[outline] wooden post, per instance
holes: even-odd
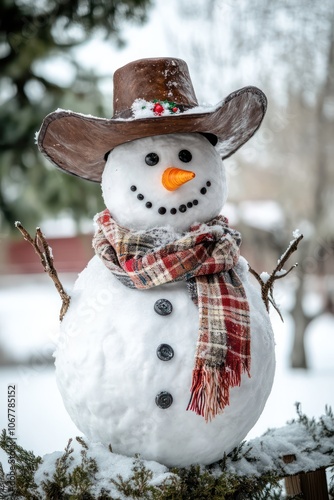
[[[327,500],[329,499],[325,468],[321,468],[317,470],[285,477],[285,483],[286,493],[289,498],[300,494],[306,500]],[[287,464],[296,461],[296,455],[285,455],[282,460]]]
[[[293,476],[289,476],[285,477],[285,485],[286,493],[288,497],[292,497],[298,495],[302,493],[300,479],[299,475],[295,475]],[[293,462],[296,460],[296,456],[292,454],[293,455],[285,455],[283,458],[284,463],[288,464]]]

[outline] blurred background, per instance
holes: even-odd
[[[69,437],[79,434],[64,410],[54,379],[52,352],[56,342],[60,302],[51,280],[44,274],[37,256],[13,225],[18,219],[32,234],[39,225],[49,240],[61,280],[69,291],[75,279],[92,255],[91,242],[94,215],[103,208],[100,186],[62,173],[46,161],[37,150],[34,139],[44,117],[58,107],[103,117],[112,117],[112,75],[117,68],[137,58],[169,56],[186,60],[200,104],[215,104],[235,90],[247,85],[256,85],[265,92],[269,101],[268,113],[257,135],[225,163],[229,185],[229,198],[224,212],[243,236],[242,253],[258,272],[271,271],[291,240],[293,231],[298,228],[305,236],[290,264],[300,264],[288,277],[277,283],[275,296],[284,319],[283,324],[274,310],[271,314],[277,342],[277,374],[273,390],[264,413],[250,436],[258,435],[269,427],[279,426],[295,416],[294,403],[300,400],[303,410],[311,416],[323,414],[325,403],[334,407],[334,212],[334,4],[332,0],[317,2],[309,0],[238,0],[86,0],[7,0],[0,3],[0,378],[0,429],[7,427],[6,405],[7,385],[15,383],[18,388],[17,433],[20,443],[40,455],[63,448]]]

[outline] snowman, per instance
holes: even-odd
[[[209,464],[221,458],[241,442],[260,416],[272,387],[275,363],[273,334],[267,313],[258,292],[248,280],[248,265],[239,254],[240,234],[228,226],[228,220],[220,213],[228,195],[223,161],[253,136],[260,125],[266,109],[266,98],[258,88],[247,87],[233,93],[215,106],[202,107],[198,105],[186,63],[175,58],[139,59],[119,69],[114,73],[114,116],[110,120],[59,110],[46,116],[38,136],[38,144],[42,153],[57,166],[67,172],[101,184],[106,209],[95,217],[96,229],[93,244],[96,254],[79,276],[72,291],[70,306],[61,324],[55,359],[57,383],[66,408],[73,421],[90,441],[111,445],[114,452],[130,456],[139,453],[142,458],[173,466],[186,466],[193,463]]]

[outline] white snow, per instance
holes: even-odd
[[[264,271],[264,273],[263,271],[260,275],[260,277],[264,283],[266,283],[270,277],[269,273]]]
[[[334,447],[334,435],[326,438],[321,435],[320,427],[311,431],[296,418],[294,422],[289,425],[280,428],[270,429],[262,436],[253,439],[247,442],[243,448],[244,457],[235,464],[232,460],[228,460],[228,470],[239,475],[244,475],[253,474],[257,476],[271,470],[275,471],[282,469],[288,474],[295,474],[304,471],[310,471],[315,470],[321,467],[326,467],[331,464]],[[329,416],[323,415],[321,418],[333,435],[334,430],[332,421]],[[296,460],[289,464],[284,464],[283,457],[287,455],[295,455]],[[317,437],[321,443],[317,442]]]
[[[273,358],[273,343],[262,303],[254,297],[245,281],[244,285],[250,301],[252,324],[256,333],[252,340],[252,378],[244,376],[241,386],[231,389],[229,406],[208,425],[203,418],[187,410],[198,327],[198,312],[188,295],[184,283],[170,284],[143,291],[128,289],[115,278],[96,256],[81,274],[72,293],[71,306],[62,323],[62,330],[56,353],[56,368],[57,382],[67,410],[76,424],[91,441],[99,441],[107,445],[111,443],[115,452],[130,455],[140,453],[144,458],[158,461],[167,465],[187,465],[195,459],[203,463],[210,463],[222,457],[223,450],[230,450],[244,438],[261,413],[271,388],[274,367]],[[167,341],[175,349],[175,357],[163,365],[155,353],[158,345]],[[153,312],[154,302],[163,297],[173,303],[173,315],[163,317]],[[173,405],[165,411],[155,405],[155,397],[162,390],[170,391],[174,397]],[[240,273],[244,272],[245,262],[240,262]]]
[[[270,275],[268,272],[264,271],[265,272],[260,273],[260,278],[262,279],[263,283],[267,283],[270,277]],[[287,271],[283,269],[282,270],[276,271],[275,274],[276,277],[280,277],[285,275]]]
[[[74,113],[85,118],[90,118],[97,119],[101,121],[107,121],[110,119],[101,117],[96,117],[95,115],[82,113],[76,111],[64,109],[62,108],[58,108],[53,112],[56,113],[62,114],[65,113],[71,115]]]
[[[62,450],[70,437],[81,435],[72,422],[65,410],[55,382],[54,368],[43,363],[44,353],[52,350],[59,309],[59,299],[51,281],[46,275],[20,276],[10,279],[2,277],[0,281],[0,340],[2,345],[19,359],[34,358],[29,365],[0,369],[0,397],[6,397],[7,385],[14,382],[18,386],[17,435],[20,444],[42,456],[55,450]],[[334,318],[330,315],[320,316],[309,325],[306,336],[306,346],[310,367],[309,371],[288,369],[288,359],[292,341],[292,322],[290,314],[283,310],[284,324],[280,320],[277,314],[274,310],[271,315],[276,341],[277,367],[273,389],[261,417],[248,435],[249,439],[258,437],[269,428],[284,426],[287,421],[295,417],[294,403],[300,400],[303,412],[310,416],[318,417],[323,414],[326,403],[334,408],[334,368],[333,364],[334,348]],[[5,405],[0,405],[0,428],[6,428]],[[289,292],[289,284],[283,286],[277,293],[284,298]],[[39,312],[43,311],[43,321],[37,320],[36,304],[41,304]],[[68,284],[74,281],[74,276],[61,276]],[[0,453],[0,460],[6,468],[5,455]]]
[[[275,472],[280,471],[281,475],[295,474],[304,471],[310,471],[330,465],[332,461],[331,457],[334,449],[333,422],[329,416],[325,415],[320,418],[333,435],[326,438],[322,435],[320,427],[310,430],[298,420],[288,426],[277,429],[271,429],[263,436],[250,440],[241,448],[240,457],[237,461],[230,457],[226,458],[226,468],[229,473],[240,475],[250,475],[259,476],[267,472]],[[100,444],[92,444],[85,442],[88,447],[87,457],[95,459],[99,472],[95,474],[91,493],[97,496],[103,487],[108,492],[113,496],[122,499],[128,498],[122,495],[111,481],[113,480],[119,483],[120,475],[125,482],[131,477],[133,468],[141,462],[152,475],[147,484],[156,486],[163,483],[174,475],[165,466],[153,461],[145,461],[115,454]],[[47,478],[51,480],[55,470],[56,461],[62,456],[63,452],[54,452],[43,457],[43,462],[35,474],[35,483],[40,485]],[[69,467],[69,473],[82,462],[82,445],[74,440],[70,445],[73,450],[71,454],[72,460]],[[295,460],[289,464],[285,463],[283,457],[287,455],[295,455]],[[222,472],[218,464],[211,472],[217,477]],[[40,494],[43,494],[42,488],[39,486]],[[316,440],[320,438],[321,444]]]
[[[275,276],[279,277],[283,276],[288,272],[284,269],[282,269],[277,271],[276,270]]]
[[[154,111],[154,107],[155,103],[147,101],[143,99],[138,98],[134,102],[131,107],[133,115],[133,118],[137,119],[144,118],[148,118],[155,117],[158,115]],[[169,107],[168,103],[163,101],[159,102],[162,107],[164,111],[160,113],[162,117],[163,116],[173,114],[179,114],[180,111],[176,104],[176,111],[171,111]]]
[[[94,478],[94,484],[90,492],[97,497],[103,487],[114,498],[124,499],[129,497],[121,495],[114,484],[109,479],[119,480],[118,474],[126,481],[131,477],[131,473],[134,466],[138,461],[134,458],[126,457],[110,452],[109,449],[100,444],[89,444],[89,449],[86,456],[95,459],[98,466],[98,472]],[[39,468],[35,475],[35,483],[39,484],[46,479],[46,474],[50,480],[55,470],[55,464],[58,458],[62,456],[63,452],[57,451],[43,456],[43,463]],[[153,461],[145,461],[145,467],[152,472],[152,478],[149,482],[150,485],[157,485],[168,479],[172,475],[165,466]],[[70,464],[69,469],[70,474],[74,468],[81,464],[82,459],[81,452],[83,448],[75,439],[70,443],[74,453],[70,453],[73,459]],[[42,496],[44,492],[40,486],[39,491]],[[72,492],[68,490],[69,495]]]
[[[150,118],[158,116],[153,112],[153,108],[155,103],[149,102],[143,99],[136,99],[132,105],[133,118],[128,118],[124,120],[129,120],[143,118]],[[162,101],[161,104],[165,111],[162,114],[162,116],[169,114],[177,114],[180,113],[189,115],[194,114],[198,114],[211,113],[215,111],[225,103],[221,101],[215,105],[202,104],[186,110],[182,111],[179,110],[173,113],[169,110],[168,104]]]
[[[15,356],[16,360],[23,362],[29,357],[38,357],[40,365],[43,359],[53,352],[55,345],[54,340],[57,335],[58,327],[58,319],[61,303],[51,279],[42,273],[41,275],[1,277],[0,302],[0,346],[11,356]],[[64,282],[65,286],[69,278],[68,278]]]

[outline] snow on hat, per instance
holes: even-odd
[[[207,134],[210,141],[216,135],[218,148],[223,159],[231,155],[252,137],[259,127],[265,114],[267,101],[262,91],[255,87],[246,87],[234,92],[214,106],[199,107],[187,66],[183,60],[171,58],[156,58],[154,59],[141,59],[130,63],[118,69],[114,74],[113,115],[111,119],[99,118],[70,111],[58,110],[46,116],[37,137],[37,143],[40,150],[51,162],[64,171],[91,181],[100,182],[105,165],[105,154],[117,146],[143,137],[175,133],[200,133]]]

